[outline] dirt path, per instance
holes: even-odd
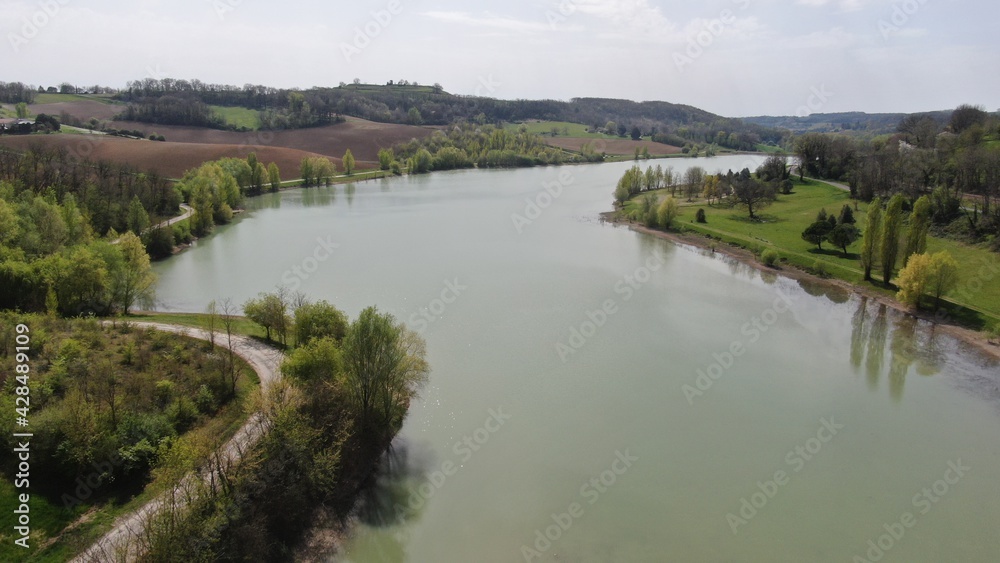
[[[184,479],[172,490],[162,494],[135,511],[119,518],[108,532],[84,552],[70,561],[77,563],[104,563],[110,561],[135,561],[139,556],[137,539],[144,537],[144,524],[170,500],[183,503],[182,499],[194,479],[210,480],[217,476],[215,470],[209,470],[199,474],[192,474]],[[233,350],[253,368],[259,377],[261,388],[265,391],[281,377],[280,366],[285,357],[283,353],[249,337],[233,335]],[[237,461],[266,431],[266,425],[261,413],[255,413],[218,452],[218,459],[223,466]],[[159,323],[137,322],[133,326],[181,334],[204,340],[211,340],[208,332],[200,329]],[[226,347],[226,334],[216,334],[215,341],[217,345]]]

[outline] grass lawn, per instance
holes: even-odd
[[[200,313],[173,313],[151,312],[141,312],[141,313],[128,316],[125,320],[139,322],[151,322],[172,324],[208,330],[208,316]],[[236,317],[234,325],[234,332],[241,335],[261,338],[265,338],[265,332],[260,326],[255,324],[244,317]],[[224,336],[224,329],[219,321],[216,329]]]
[[[552,127],[558,128],[558,136],[578,138],[590,138],[617,139],[617,136],[587,132],[588,126],[581,124],[568,122],[550,121],[527,121],[523,123],[505,123],[504,128],[511,131],[517,131],[522,125],[526,126],[529,133],[551,136]],[[564,127],[569,132],[564,134]]]
[[[214,105],[209,107],[224,119],[227,125],[238,127],[245,127],[252,130],[259,129],[260,125],[259,112],[256,110],[240,107],[216,106]]]
[[[781,153],[786,152],[781,147],[770,145],[764,144],[760,144],[756,145],[756,151],[764,153]]]
[[[831,214],[838,215],[844,204],[854,205],[847,192],[825,183],[812,180],[801,183],[795,180],[794,193],[780,196],[775,203],[757,212],[760,221],[750,222],[746,210],[720,205],[709,206],[703,199],[688,203],[681,195],[681,214],[677,221],[677,229],[696,232],[750,249],[758,254],[768,248],[776,250],[784,261],[808,270],[815,270],[819,261],[830,275],[857,284],[865,283],[857,253],[860,247],[860,241],[851,246],[847,257],[839,250],[826,243],[821,251],[801,238],[802,231],[815,220],[817,213],[824,208]],[[985,264],[997,264],[997,254],[986,249],[968,245],[954,240],[929,237],[928,246],[931,252],[946,250],[962,265],[958,287],[946,296],[951,303],[972,310],[963,312],[956,309],[955,314],[972,326],[1000,322],[1000,275],[994,273],[991,279],[979,272]],[[868,205],[860,202],[854,214],[858,227],[863,227]],[[705,210],[707,223],[699,224],[694,221],[697,207]],[[893,290],[876,283],[868,286],[892,295]],[[639,202],[635,199],[626,203],[626,211],[632,211]],[[661,189],[656,195],[664,198],[670,192]]]

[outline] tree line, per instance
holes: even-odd
[[[795,153],[801,163],[801,173],[819,178],[845,181],[850,185],[852,197],[871,202],[876,197],[887,200],[897,194],[905,195],[907,210],[922,195],[930,196],[932,221],[937,232],[975,242],[991,239],[1000,240],[1000,209],[995,203],[1000,193],[1000,118],[979,107],[964,105],[953,111],[945,124],[931,115],[913,115],[905,117],[898,125],[894,134],[869,140],[858,140],[843,135],[810,133],[795,140]]]

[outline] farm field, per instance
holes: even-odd
[[[308,156],[330,156],[312,152],[277,146],[252,146],[238,144],[158,142],[107,136],[89,136],[56,134],[50,135],[11,136],[0,137],[0,146],[23,150],[39,145],[55,148],[60,148],[83,155],[93,160],[104,160],[129,164],[141,170],[155,170],[168,178],[180,178],[185,171],[198,166],[204,162],[227,157],[245,158],[249,152],[256,152],[262,162],[276,162],[284,179],[298,178],[301,159]],[[370,163],[359,158],[358,168],[370,167]],[[338,165],[342,165],[339,158],[331,157]]]

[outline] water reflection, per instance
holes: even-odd
[[[944,352],[939,349],[939,339],[935,332],[935,325],[929,324],[922,330],[922,322],[912,316],[892,311],[884,304],[876,304],[877,312],[872,315],[869,310],[869,297],[861,296],[851,320],[850,364],[858,374],[864,361],[866,378],[870,389],[877,390],[880,377],[886,372],[889,385],[889,395],[896,403],[902,399],[907,376],[913,368],[919,375],[930,376],[939,372],[943,363]],[[890,357],[887,366],[884,358],[888,351]]]
[[[347,196],[347,199],[349,206],[352,206],[353,204],[356,191],[356,185],[353,183],[349,183],[345,185],[345,192]]]
[[[336,202],[336,186],[322,186],[324,187],[306,188],[301,190],[302,196],[302,203],[304,207],[328,206]]]

